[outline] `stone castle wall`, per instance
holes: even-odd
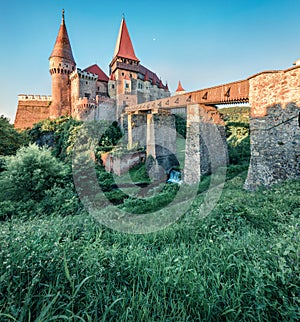
[[[291,178],[300,178],[300,128],[299,124],[300,102],[300,66],[298,66],[282,71],[265,72],[255,75],[249,79],[250,93],[249,91],[250,107],[251,158],[245,188],[254,190],[259,186],[269,186],[274,183]]]
[[[282,71],[272,71],[260,73],[249,78],[249,88],[250,114],[251,117],[262,117],[268,114],[267,110],[269,106],[273,106],[276,104],[280,104],[284,109],[287,104],[292,102],[300,104],[300,66],[298,66]]]
[[[269,186],[280,181],[293,178],[300,178],[300,129],[299,124],[300,106],[290,102],[284,109],[281,105],[275,105],[266,109],[268,114],[263,117],[251,117],[250,121],[251,141],[251,159],[247,179],[245,184],[245,188],[253,190],[261,186]]]
[[[20,95],[19,97],[17,111],[14,124],[15,128],[20,129],[32,128],[34,124],[39,122],[48,118],[50,114],[51,97],[47,96],[33,95]]]
[[[146,155],[145,151],[138,151],[136,152],[129,152],[119,156],[108,153],[104,154],[101,158],[107,172],[113,173],[119,176],[127,172],[133,167],[140,163],[145,161]]]

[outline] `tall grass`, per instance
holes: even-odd
[[[1,223],[0,236],[0,321],[7,321],[203,321],[297,321],[300,317],[300,303],[299,256],[300,252],[299,199],[300,181],[290,181],[267,190],[250,193],[242,189],[245,176],[244,172],[226,183],[222,197],[210,216],[200,219],[199,210],[203,197],[201,193],[194,201],[189,212],[176,223],[162,231],[145,235],[134,235],[118,233],[101,226],[84,212],[76,216],[61,217],[56,215],[29,219],[15,218]]]

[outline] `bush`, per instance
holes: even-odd
[[[2,199],[19,201],[31,199],[39,201],[44,197],[46,191],[50,189],[55,185],[62,186],[64,185],[64,179],[67,174],[67,169],[65,165],[52,156],[50,150],[44,148],[40,148],[36,145],[31,144],[30,146],[21,148],[17,153],[16,156],[12,156],[6,160],[6,171],[2,172],[0,178],[0,185],[3,187],[0,193],[0,198]]]
[[[15,156],[7,157],[4,171],[0,173],[0,185],[2,188],[0,192],[0,203],[1,205],[0,218],[10,217],[13,215],[37,215],[54,213],[61,214],[71,214],[76,213],[79,206],[79,202],[74,191],[69,168],[51,154],[50,150],[44,147],[40,148],[36,145],[32,144],[19,150]]]
[[[0,155],[11,155],[15,154],[18,149],[23,145],[27,145],[29,142],[29,138],[26,134],[25,132],[19,132],[15,130],[13,125],[9,123],[9,119],[8,119],[2,115],[0,117]]]

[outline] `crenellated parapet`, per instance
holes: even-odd
[[[35,100],[40,101],[52,101],[52,96],[47,95],[43,95],[27,94],[19,94],[18,97],[18,101],[31,101]]]
[[[85,80],[96,81],[98,79],[98,75],[88,72],[84,71],[79,68],[75,69],[70,75],[70,79],[71,81],[77,78]]]

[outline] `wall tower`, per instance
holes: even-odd
[[[54,118],[58,117],[62,115],[71,115],[71,89],[69,75],[75,70],[76,64],[74,60],[70,43],[65,23],[64,10],[62,12],[62,19],[61,23],[54,47],[49,59],[50,65],[49,69],[52,79],[52,102],[50,106],[50,118]]]

